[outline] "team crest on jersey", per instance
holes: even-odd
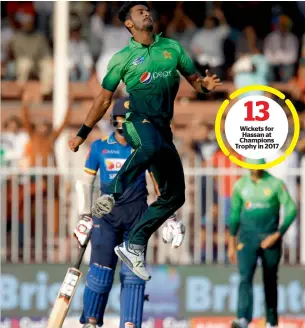
[[[124,103],[124,107],[127,109],[129,109],[130,102],[129,101],[125,101]]]
[[[239,252],[242,248],[243,250],[244,244],[242,243],[238,243],[237,248],[237,249]]]
[[[252,206],[252,202],[248,201],[245,203],[245,208],[248,209],[250,209]]]
[[[151,82],[152,78],[152,73],[148,72],[144,72],[141,76],[140,78],[140,82],[144,84],[149,84]]]
[[[132,63],[132,65],[136,66],[143,63],[145,59],[144,56],[143,56],[136,58]]]
[[[164,51],[164,58],[167,59],[172,59],[172,56],[170,52],[166,51]]]
[[[270,188],[266,188],[265,190],[264,188],[264,195],[266,196],[270,196],[271,192],[271,189]]]

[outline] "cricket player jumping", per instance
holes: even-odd
[[[147,2],[136,1],[125,3],[119,13],[119,18],[132,35],[129,45],[113,56],[109,63],[108,71],[103,81],[100,95],[96,98],[83,126],[75,137],[68,142],[72,151],[77,151],[79,147],[84,141],[94,125],[104,116],[111,102],[112,96],[121,80],[125,83],[130,97],[130,107],[123,127],[125,139],[135,150],[128,158],[108,188],[108,194],[101,197],[97,202],[101,216],[111,212],[115,202],[119,201],[127,187],[133,182],[147,169],[151,171],[159,187],[160,194],[157,201],[151,204],[131,231],[129,235],[128,241],[116,247],[115,252],[127,265],[136,274],[144,280],[149,280],[150,276],[143,264],[144,260],[145,248],[150,237],[164,222],[169,217],[185,203],[185,186],[183,169],[180,158],[172,140],[172,134],[170,124],[173,114],[174,101],[179,87],[180,77],[178,71],[184,76],[197,92],[206,93],[213,90],[222,84],[216,75],[210,76],[202,77],[198,75],[192,62],[180,44],[176,41],[153,34],[153,22]]]
[[[277,275],[281,254],[281,239],[293,221],[296,215],[296,206],[282,181],[263,170],[251,170],[251,173],[243,176],[235,183],[231,204],[231,210],[229,227],[231,236],[229,244],[228,255],[231,262],[236,264],[236,253],[237,255],[237,261],[240,274],[240,281],[238,303],[238,318],[232,324],[232,328],[247,328],[252,319],[253,305],[253,278],[257,264],[258,258],[261,258],[262,264],[266,311],[266,320],[268,328],[275,328],[278,324],[277,299]],[[283,204],[285,211],[285,218],[283,224],[279,227],[280,208]],[[256,164],[264,164],[265,160],[248,160],[249,163]],[[237,232],[239,232],[238,241],[236,240]]]
[[[80,321],[84,324],[84,328],[93,328],[103,325],[103,317],[109,294],[112,286],[116,265],[118,259],[114,252],[114,247],[126,239],[129,231],[138,221],[147,208],[147,193],[145,173],[144,171],[126,190],[114,207],[112,213],[103,216],[102,220],[94,215],[91,220],[91,201],[92,189],[96,173],[100,170],[101,193],[108,192],[109,184],[132,151],[123,136],[122,127],[128,105],[127,99],[120,99],[115,104],[111,117],[111,122],[116,131],[107,138],[95,140],[92,144],[86,160],[84,173],[81,180],[77,181],[77,193],[81,216],[74,233],[81,245],[86,244],[90,235],[92,249],[89,271],[87,275],[84,296],[84,309]],[[144,298],[145,281],[137,276],[123,263],[120,271],[121,287],[121,293],[120,328],[141,328]],[[172,247],[178,247],[182,244],[185,228],[173,215],[168,221],[162,232],[163,240],[168,243],[172,243]],[[99,215],[99,208],[93,207],[92,212]]]

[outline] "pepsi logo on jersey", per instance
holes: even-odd
[[[164,71],[162,72],[152,72],[154,73],[149,72],[145,72],[141,75],[140,80],[141,83],[145,84],[149,84],[152,80],[153,79],[162,78],[166,78],[170,76],[171,76],[172,71]]]

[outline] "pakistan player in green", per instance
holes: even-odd
[[[153,34],[153,22],[149,8],[146,2],[126,2],[120,10],[119,17],[133,36],[128,45],[112,57],[109,64],[107,73],[102,84],[102,91],[95,101],[78,135],[68,142],[72,151],[76,151],[86,138],[92,127],[103,117],[111,103],[112,96],[121,80],[125,83],[130,99],[129,108],[123,128],[126,140],[135,150],[124,164],[114,179],[110,188],[111,194],[102,196],[96,201],[93,209],[94,215],[99,216],[110,213],[115,203],[119,201],[127,186],[134,182],[143,171],[149,169],[153,175],[159,187],[160,195],[155,203],[150,205],[148,209],[129,235],[129,241],[114,248],[119,257],[132,271],[143,279],[149,280],[150,276],[145,267],[144,256],[145,248],[150,237],[163,223],[170,216],[183,205],[185,198],[185,187],[183,170],[180,158],[173,143],[170,123],[173,116],[174,101],[179,87],[180,77],[178,71],[184,76],[197,92],[204,93],[214,90],[218,86],[222,84],[216,75],[211,76],[206,72],[207,76],[203,78],[198,75],[194,66],[185,51],[177,41]]]
[[[237,319],[233,321],[232,328],[246,328],[252,319],[253,305],[253,296],[252,283],[259,256],[262,262],[267,327],[272,328],[278,326],[277,299],[277,275],[281,254],[281,239],[293,221],[296,215],[296,206],[282,181],[263,170],[251,170],[251,173],[243,176],[235,183],[231,204],[230,223],[229,222],[230,235],[228,254],[229,258],[232,263],[236,263],[236,253],[240,278]],[[285,218],[283,223],[279,228],[279,223],[280,209],[281,205],[285,208]],[[265,160],[248,160],[249,163],[256,164],[264,164]]]

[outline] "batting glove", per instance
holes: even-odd
[[[92,218],[87,215],[81,215],[81,217],[76,227],[73,232],[74,234],[74,236],[77,240],[80,246],[83,246],[87,244],[90,238],[90,236],[93,226],[93,222]]]
[[[185,231],[185,227],[183,223],[181,221],[177,220],[176,214],[173,214],[166,222],[166,226],[163,228],[162,233],[162,238],[164,243],[170,243],[172,244],[172,248],[178,248],[182,243],[184,239]]]

